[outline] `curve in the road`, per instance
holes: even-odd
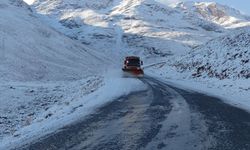
[[[196,150],[210,149],[219,150],[223,149],[230,150],[246,150],[250,149],[250,114],[242,110],[226,104],[216,98],[202,94],[183,90],[169,86],[159,81],[149,77],[141,79],[148,86],[148,90],[131,94],[119,98],[97,110],[96,113],[90,115],[83,121],[65,127],[53,134],[47,136],[39,140],[24,146],[22,149],[38,150],[43,149],[51,150],[56,149],[85,149],[96,150],[100,149],[115,150],[123,149],[127,150],[136,149],[151,149]]]

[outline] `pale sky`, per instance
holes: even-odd
[[[191,1],[195,1],[216,2],[222,4],[227,5],[236,9],[248,15],[250,15],[250,0],[193,0]],[[186,0],[157,0],[160,1],[168,3],[174,3],[182,1],[188,1]]]

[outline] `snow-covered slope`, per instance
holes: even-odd
[[[132,53],[143,56],[149,57],[162,56],[166,56],[185,53],[193,48],[206,42],[209,40],[222,35],[226,33],[228,28],[248,25],[247,17],[241,14],[237,11],[228,7],[214,3],[180,3],[174,7],[167,6],[153,0],[104,0],[106,1],[73,0],[69,1],[65,0],[36,0],[33,6],[34,10],[38,12],[45,22],[72,38],[79,40],[90,47],[109,54],[117,56],[125,55],[128,53]]]
[[[249,52],[250,46],[250,27],[246,28],[238,29],[225,36],[214,39],[203,45],[194,49],[194,52],[191,52],[176,63],[175,62],[175,66],[181,70],[179,71],[186,71],[190,72],[190,76],[196,77],[211,78],[213,77],[221,79],[240,79],[238,78],[249,79],[250,77],[250,50]]]
[[[34,6],[42,19],[47,23],[56,29],[74,39],[78,39],[84,44],[88,46],[106,54],[115,59],[117,56],[113,57],[115,52],[113,50],[117,47],[121,47],[117,41],[122,38],[117,36],[118,29],[114,29],[114,23],[109,22],[108,11],[112,8],[113,4],[113,0],[107,0],[101,1],[93,0],[95,1],[83,0],[79,1],[77,0],[73,0],[69,1],[65,0],[58,0],[54,1],[46,0],[37,0],[34,4]],[[46,17],[48,14],[49,18]]]
[[[0,3],[0,65],[0,77],[1,81],[8,80],[30,81],[33,80],[67,80],[83,78],[96,72],[95,68],[101,68],[97,66],[103,63],[98,57],[98,54],[95,54],[95,51],[86,48],[78,42],[73,40],[45,25],[36,17],[29,7],[22,0],[1,0]]]

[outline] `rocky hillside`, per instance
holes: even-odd
[[[174,66],[178,68],[181,73],[186,71],[190,72],[190,76],[197,77],[209,78],[213,77],[221,79],[239,79],[237,78],[250,79],[250,50],[249,52],[250,46],[250,27],[236,30],[229,34],[225,36],[220,37],[210,41],[207,43],[194,49],[194,52],[191,52],[183,58],[178,61]]]
[[[78,42],[73,40],[45,25],[37,18],[30,8],[30,7],[20,0],[1,0],[0,5],[0,78],[1,81],[8,80],[28,81],[35,80],[68,80],[80,78],[96,73],[94,67],[98,68],[104,62],[100,60],[104,58],[103,56],[99,57],[100,55],[82,45]]]

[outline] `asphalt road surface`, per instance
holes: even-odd
[[[82,121],[76,123],[65,127],[55,133],[42,138],[21,148],[21,149],[40,150],[57,150],[59,149],[76,150],[80,149],[85,150],[135,150],[139,149],[154,150],[160,149],[169,150],[243,150],[250,150],[250,114],[240,109],[236,108],[224,103],[219,99],[191,91],[187,91],[172,87],[150,77],[146,77],[141,80],[148,85],[148,90],[130,94],[113,101],[98,109],[95,113],[90,115]]]

